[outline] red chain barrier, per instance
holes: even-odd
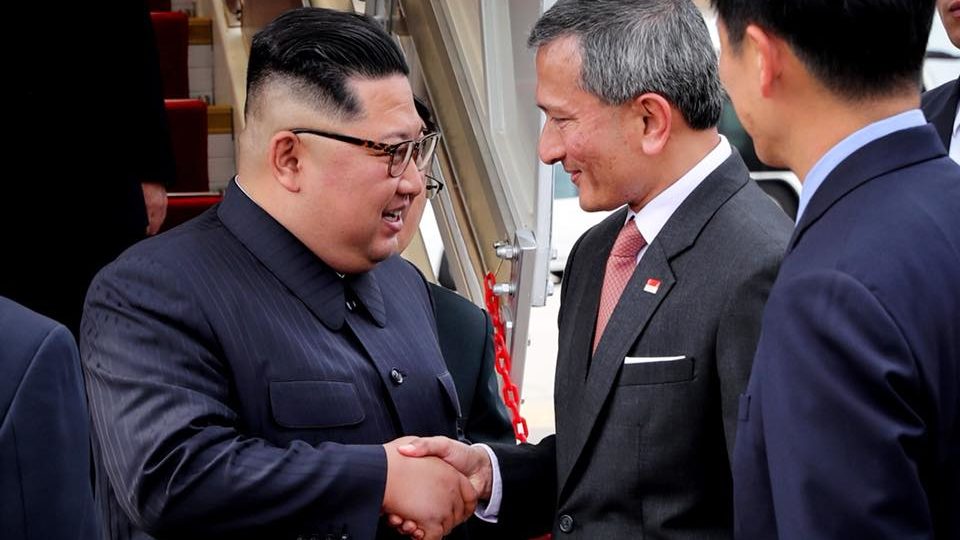
[[[502,390],[502,396],[505,404],[511,412],[512,423],[516,439],[521,442],[526,442],[529,434],[527,422],[520,414],[520,394],[518,388],[512,381],[510,376],[511,366],[511,357],[505,342],[505,328],[500,309],[500,298],[493,293],[493,287],[495,280],[493,273],[487,273],[484,278],[484,286],[486,307],[492,319],[494,334],[495,368],[497,372],[502,378],[503,383]]]

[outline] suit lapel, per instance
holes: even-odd
[[[565,291],[561,308],[564,320],[560,328],[555,384],[555,417],[558,442],[556,447],[558,472],[562,487],[582,446],[579,436],[581,411],[597,316],[606,261],[618,234],[624,223],[627,212],[625,208],[607,218],[578,243],[576,251],[571,254],[578,269],[583,268],[577,275],[567,276],[569,290]]]
[[[935,127],[939,136],[945,147],[949,148],[953,132],[954,123],[960,98],[960,79],[953,81],[941,92],[935,89],[930,92],[936,94],[935,99],[930,103],[924,103],[924,111],[928,119]]]
[[[633,274],[612,314],[605,331],[591,360],[585,382],[578,384],[571,380],[576,389],[565,415],[557,414],[557,422],[564,418],[569,420],[569,429],[563,429],[564,441],[558,448],[558,484],[562,489],[599,419],[601,411],[622,364],[623,359],[663,300],[674,286],[676,280],[660,243],[656,242],[650,245]],[[659,279],[661,283],[655,294],[644,290],[647,280],[652,278]],[[589,353],[589,348],[592,342],[592,332],[580,332],[587,337],[585,358]],[[593,305],[591,319],[595,327],[597,306]],[[558,433],[562,430],[558,424]]]
[[[610,228],[602,232],[598,240],[604,247],[593,252],[586,246],[581,247],[590,258],[582,267],[601,279],[586,278],[575,295],[564,300],[578,307],[570,349],[563,362],[558,364],[556,398],[558,488],[561,494],[594,429],[603,422],[601,414],[622,365],[623,358],[642,335],[649,321],[678,282],[671,265],[671,260],[693,246],[699,234],[719,208],[748,181],[748,172],[742,160],[734,149],[734,154],[727,159],[696,188],[678,208],[644,254],[620,298],[587,370],[585,361],[589,358],[606,260],[625,217],[625,211],[617,213],[603,225]],[[655,293],[645,290],[649,279],[660,280]]]
[[[564,377],[558,377],[558,384],[562,381],[576,381],[574,385],[556,389],[579,391],[586,377],[602,288],[597,285],[603,281],[607,257],[626,218],[626,207],[603,221],[596,230],[596,237],[580,244],[576,254],[578,265],[591,270],[588,275],[582,275],[575,290],[571,290],[564,299],[565,304],[574,308],[566,311],[564,316],[573,318],[569,324],[564,324],[565,328],[574,328],[573,332],[566,332],[560,336],[559,350],[565,351],[567,360],[560,365],[566,372]]]
[[[945,150],[933,126],[925,123],[925,125],[898,131],[869,143],[852,154],[835,168],[827,177],[814,194],[803,214],[795,230],[786,253],[791,252],[807,230],[830,208],[847,194],[866,182],[894,170],[932,159],[946,156]]]

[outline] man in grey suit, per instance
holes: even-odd
[[[393,440],[402,435],[455,435],[459,409],[454,383],[440,353],[426,283],[413,266],[397,257],[398,237],[412,200],[425,188],[420,170],[430,161],[438,135],[424,132],[407,78],[408,68],[399,48],[373,21],[357,15],[307,7],[283,14],[254,37],[249,62],[244,130],[239,139],[238,176],[228,187],[222,203],[189,223],[134,246],[98,275],[88,293],[82,327],[81,349],[93,422],[99,504],[109,538],[304,538],[371,539],[397,536],[380,518],[386,512],[420,515],[428,538],[438,538],[471,513],[476,495],[467,479],[443,461],[422,462],[397,454]]]
[[[733,517],[730,460],[737,423],[738,397],[746,385],[759,332],[760,316],[792,228],[787,216],[752,182],[740,157],[716,131],[722,99],[714,50],[702,17],[690,0],[572,0],[559,2],[537,22],[528,42],[537,48],[537,103],[547,116],[538,150],[544,163],[561,162],[579,189],[580,206],[587,210],[608,210],[627,205],[584,234],[571,252],[562,286],[555,396],[556,434],[535,445],[464,445],[440,438],[419,439],[399,450],[408,455],[439,455],[469,476],[488,505],[480,514],[499,522],[506,534],[526,537],[552,531],[555,538],[731,538]],[[416,521],[391,518],[405,532],[415,531]]]

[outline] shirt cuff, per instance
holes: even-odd
[[[474,444],[472,446],[481,448],[486,451],[491,462],[492,474],[492,483],[490,499],[486,502],[478,501],[474,513],[476,517],[486,522],[493,523],[497,523],[499,511],[502,499],[502,480],[497,457],[490,447],[485,444]]]

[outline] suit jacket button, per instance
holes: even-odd
[[[561,532],[565,533],[569,533],[573,530],[574,526],[574,521],[572,517],[568,514],[564,514],[559,517],[559,528]]]
[[[347,310],[351,312],[355,310],[357,305],[356,301],[352,300],[348,300],[347,302],[346,300],[346,306]]]
[[[395,385],[399,385],[403,383],[404,377],[402,373],[397,369],[395,368],[390,371],[390,375],[391,379]]]

